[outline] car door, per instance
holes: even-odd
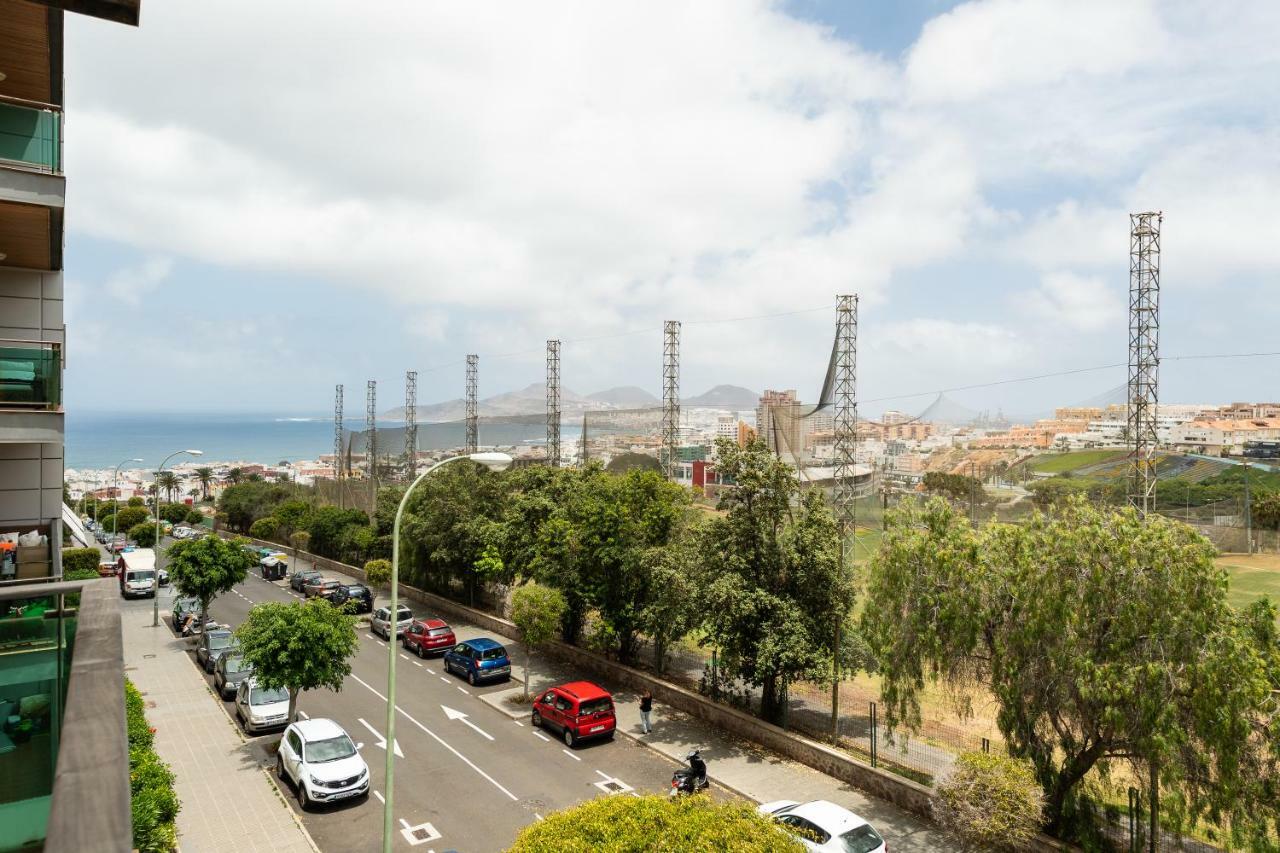
[[[457,671],[461,671],[465,675],[465,668],[470,658],[472,652],[469,646],[465,643],[461,643],[456,646],[446,654],[448,668]]]
[[[247,678],[238,685],[234,701],[237,714],[243,720],[248,720],[248,695],[249,683]]]
[[[549,690],[536,700],[536,705],[539,715],[543,722],[543,725],[557,726],[556,718],[555,703],[556,695],[554,691]]]
[[[297,785],[301,777],[302,751],[303,747],[301,739],[296,729],[290,729],[282,743],[285,754],[285,760],[286,771]]]

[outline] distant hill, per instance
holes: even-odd
[[[753,409],[757,406],[760,395],[753,391],[739,386],[727,385],[717,385],[705,393],[682,400],[682,405],[692,407],[715,408],[735,411]]]
[[[587,395],[587,400],[623,408],[639,408],[660,405],[662,400],[647,391],[637,386],[619,386]]]

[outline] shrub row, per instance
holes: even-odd
[[[133,846],[142,853],[168,853],[176,848],[176,830],[175,821],[180,805],[174,786],[174,774],[153,749],[154,733],[145,716],[145,705],[141,694],[127,678],[125,684],[125,702],[130,764]]]

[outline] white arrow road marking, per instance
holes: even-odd
[[[407,842],[413,846],[440,839],[442,836],[430,822],[420,824],[416,826],[410,826],[406,819],[399,819],[402,826],[401,831]]]
[[[443,705],[440,705],[449,720],[459,720],[469,727],[489,740],[494,741],[493,737],[469,721],[467,714],[453,709]]]
[[[385,738],[372,726],[368,722],[362,718],[358,718],[358,721],[366,727],[373,735],[377,740],[376,746],[385,750],[387,742]],[[394,754],[398,757],[403,758],[404,756],[399,746],[397,739],[394,745]]]
[[[480,775],[500,790],[513,801],[519,801],[517,797],[447,742],[414,718],[397,705],[396,710],[409,721],[465,763]],[[387,701],[386,697],[352,672],[351,678],[365,687],[385,702]]]

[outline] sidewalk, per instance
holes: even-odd
[[[121,611],[126,674],[144,695],[147,718],[156,731],[155,749],[176,775],[176,788],[182,807],[176,819],[182,853],[222,853],[229,850],[292,853],[312,853],[316,850],[241,735],[186,654],[186,642],[165,627],[151,628],[152,614],[149,600],[146,609],[126,604]],[[167,611],[168,593],[161,592],[161,611]]]

